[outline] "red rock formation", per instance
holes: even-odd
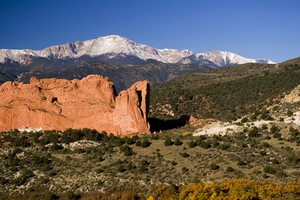
[[[207,124],[209,124],[215,122],[216,122],[216,120],[211,118],[205,119],[198,119],[192,116],[190,116],[189,121],[190,125],[194,127],[202,127]]]
[[[149,102],[149,83],[146,81],[140,81],[136,83],[126,91],[122,91],[116,96],[113,83],[107,78],[96,75],[91,75],[79,80],[67,80],[51,78],[52,79],[43,79],[31,78],[30,83],[26,84],[18,82],[6,82],[0,86],[0,131],[7,131],[13,129],[28,128],[41,128],[44,130],[63,130],[69,128],[79,129],[80,128],[89,128],[116,134],[121,135],[135,133],[142,133],[149,132],[150,128],[147,122],[147,118]]]

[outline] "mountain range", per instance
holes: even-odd
[[[53,46],[48,47],[42,50],[33,50],[29,49],[21,50],[0,49],[0,82],[16,80],[19,81],[28,81],[30,77],[35,76],[40,78],[53,77],[72,79],[73,78],[80,78],[92,73],[100,74],[111,78],[117,85],[121,89],[127,87],[139,79],[148,79],[152,84],[165,82],[176,76],[194,72],[246,63],[255,63],[272,64],[272,61],[265,59],[256,59],[246,58],[230,52],[224,51],[217,51],[201,53],[196,53],[189,50],[163,49],[154,48],[144,44],[140,44],[126,38],[116,35],[111,35],[95,39]]]

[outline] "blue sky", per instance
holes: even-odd
[[[104,35],[116,34],[126,37],[134,41],[152,46],[156,48],[164,48],[189,49],[196,52],[219,50],[234,52],[243,56],[253,58],[267,58],[277,62],[300,56],[300,0],[295,0],[0,0],[0,48],[15,49],[42,49],[48,46],[81,40],[93,39]]]

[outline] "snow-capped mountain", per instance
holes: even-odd
[[[106,63],[118,58],[118,59],[123,58],[123,62],[127,62],[126,57],[133,58],[144,61],[151,59],[159,62],[173,64],[203,64],[207,63],[211,65],[213,63],[215,66],[220,67],[246,63],[265,63],[269,64],[274,62],[269,60],[261,59],[251,59],[243,57],[233,53],[222,51],[217,51],[202,53],[196,53],[188,50],[164,49],[157,49],[144,44],[140,44],[123,37],[116,35],[109,35],[111,36],[100,37],[96,39],[82,41],[49,47],[42,50],[32,50],[28,49],[24,50],[14,50],[4,49],[0,50],[0,63],[3,63],[7,61],[13,61],[25,65],[31,63],[31,58],[35,57],[51,59],[74,59],[86,56],[94,58],[99,56],[103,59],[104,55]]]

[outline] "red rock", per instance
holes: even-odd
[[[216,122],[216,120],[211,118],[205,119],[198,119],[192,116],[190,116],[189,121],[190,125],[194,127],[202,127],[207,124],[209,124],[213,122]]]
[[[8,131],[12,129],[31,128],[41,128],[44,130],[64,130],[68,128],[72,128],[76,129],[85,128],[95,129],[99,131],[104,131],[118,135],[137,133],[148,133],[150,129],[147,119],[149,100],[149,83],[146,81],[139,81],[127,90],[122,91],[116,96],[114,85],[109,79],[96,75],[90,75],[80,80],[68,80],[51,78],[49,79],[43,79],[31,78],[29,84],[17,82],[6,82],[0,86],[0,131]]]

